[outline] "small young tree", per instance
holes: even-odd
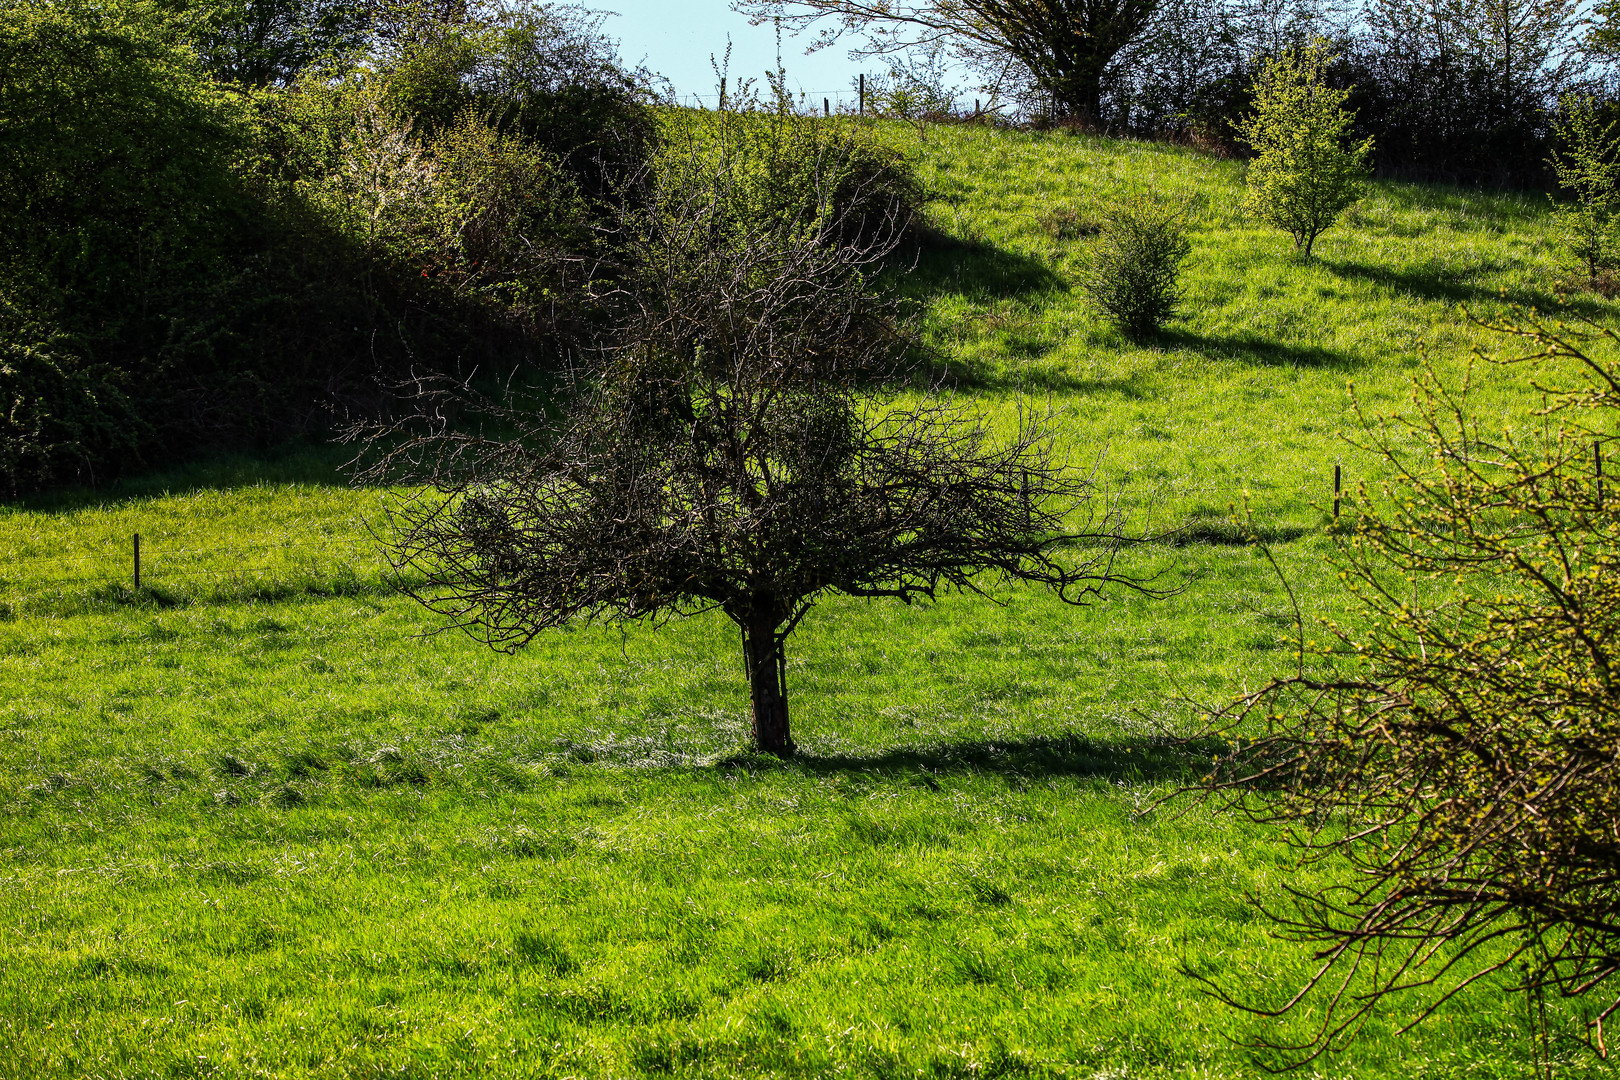
[[[1322,643],[1300,642],[1297,669],[1237,703],[1216,730],[1237,745],[1207,781],[1250,818],[1284,825],[1305,861],[1342,860],[1351,873],[1339,884],[1294,893],[1295,904],[1273,916],[1314,951],[1319,967],[1298,994],[1279,1004],[1233,1002],[1273,1017],[1300,1007],[1315,1014],[1315,1037],[1281,1050],[1309,1059],[1350,1037],[1381,1001],[1409,1000],[1420,1019],[1454,996],[1508,983],[1538,1003],[1553,995],[1576,1000],[1594,1046],[1604,1052],[1603,1024],[1620,1002],[1620,583],[1616,490],[1603,477],[1620,399],[1615,330],[1575,336],[1532,323],[1498,328],[1529,340],[1533,354],[1569,380],[1560,390],[1542,385],[1550,406],[1523,439],[1491,433],[1467,414],[1465,398],[1424,381],[1418,416],[1370,439],[1392,477],[1341,545],[1340,559],[1355,610],[1349,625],[1329,623]]]
[[[1372,150],[1371,137],[1355,144],[1348,141],[1354,117],[1342,106],[1350,91],[1333,89],[1325,83],[1325,70],[1332,59],[1321,40],[1303,49],[1291,49],[1264,63],[1253,84],[1254,111],[1234,125],[1239,137],[1256,152],[1248,170],[1248,205],[1261,219],[1291,234],[1297,249],[1309,259],[1316,238],[1361,197]]]
[[[1113,567],[1123,539],[1119,517],[1096,510],[1091,480],[1060,460],[1047,427],[1028,422],[999,444],[969,408],[936,401],[908,407],[879,392],[873,380],[893,369],[907,348],[891,306],[874,295],[865,278],[893,245],[902,222],[854,228],[833,208],[845,164],[832,152],[814,165],[822,195],[815,205],[774,214],[738,213],[740,163],[711,153],[672,164],[628,210],[615,247],[627,257],[619,290],[603,297],[621,322],[617,342],[580,373],[557,417],[509,404],[497,411],[500,435],[459,431],[434,413],[425,429],[383,431],[385,450],[369,475],[425,485],[428,491],[396,508],[391,556],[409,595],[500,649],[515,649],[545,629],[578,620],[639,621],[718,609],[739,626],[750,689],[754,739],[762,751],[784,756],[794,753],[787,706],[785,640],[819,597],[829,592],[912,601],[951,588],[975,590],[986,573],[1041,583],[1071,603],[1083,603],[1109,581],[1145,588]]]
[[[1595,102],[1590,98],[1566,94],[1554,126],[1555,148],[1549,160],[1560,186],[1572,196],[1572,202],[1557,205],[1556,209],[1568,246],[1587,274],[1588,285],[1595,290],[1609,292],[1613,288],[1612,276],[1620,262],[1620,158],[1620,141],[1615,120],[1604,121]]]
[[[1147,338],[1174,314],[1182,296],[1178,283],[1181,267],[1190,251],[1184,212],[1180,208],[1148,195],[1135,195],[1115,207],[1106,218],[1096,246],[1080,281],[1095,306],[1133,339]]]

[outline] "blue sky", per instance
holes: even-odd
[[[641,63],[670,79],[684,102],[699,94],[711,105],[716,86],[708,58],[724,56],[728,35],[732,43],[731,78],[755,77],[763,88],[763,74],[775,67],[777,43],[771,26],[750,27],[746,18],[731,11],[727,0],[587,0],[588,7],[611,13],[603,31],[620,41],[621,56],[629,64]],[[791,90],[806,92],[818,108],[822,97],[831,97],[836,109],[841,95],[853,105],[850,83],[863,70],[878,71],[870,60],[863,65],[847,59],[848,47],[842,44],[806,57],[803,52],[812,35],[795,38],[783,33],[782,56]]]

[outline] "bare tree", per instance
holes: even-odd
[[[1148,28],[1159,0],[901,0],[739,0],[734,6],[757,23],[772,20],[795,32],[828,22],[817,48],[830,44],[846,31],[866,37],[867,45],[856,52],[876,56],[942,44],[953,47],[977,67],[993,67],[1000,58],[1011,57],[1050,98],[1058,113],[1092,125],[1101,123],[1103,74],[1115,56]]]
[[[1465,394],[1448,393],[1429,377],[1411,424],[1375,431],[1372,442],[1394,477],[1343,544],[1341,561],[1360,613],[1352,625],[1330,624],[1324,646],[1300,645],[1298,670],[1236,703],[1216,731],[1242,740],[1210,775],[1207,785],[1253,819],[1286,825],[1306,860],[1343,859],[1354,875],[1342,885],[1294,893],[1295,905],[1274,915],[1287,930],[1315,947],[1319,967],[1297,995],[1275,1007],[1235,1000],[1234,1005],[1276,1016],[1311,1002],[1322,1019],[1312,1039],[1284,1049],[1308,1061],[1349,1035],[1386,998],[1414,999],[1418,1021],[1455,995],[1490,986],[1502,972],[1536,1004],[1553,994],[1577,1001],[1593,1046],[1607,1056],[1602,1024],[1620,1005],[1614,982],[1620,963],[1620,568],[1615,495],[1602,476],[1620,390],[1612,355],[1620,334],[1591,326],[1579,334],[1534,322],[1496,327],[1531,343],[1530,359],[1557,366],[1571,382],[1547,393],[1546,419],[1521,440],[1489,433],[1469,415]]]
[[[746,161],[697,152],[661,173],[626,214],[616,245],[625,257],[621,287],[603,297],[622,324],[618,341],[576,372],[555,416],[510,399],[492,412],[496,435],[455,425],[441,395],[433,412],[383,431],[369,476],[426,485],[394,511],[390,554],[410,596],[499,649],[514,650],[543,630],[573,621],[656,621],[718,608],[740,628],[757,746],[775,755],[793,754],[786,693],[784,642],[819,597],[830,592],[913,601],[951,588],[977,590],[987,574],[1042,583],[1071,603],[1083,603],[1109,582],[1148,589],[1114,568],[1123,539],[1119,516],[1096,509],[1092,479],[1061,460],[1048,425],[1030,421],[999,442],[970,405],[937,399],[907,406],[877,380],[902,364],[909,342],[866,278],[892,248],[903,221],[850,223],[836,205],[872,205],[848,194],[844,154],[832,144],[808,168],[812,197],[757,211]]]
[[[1578,45],[1587,24],[1577,0],[1368,0],[1364,17],[1374,39],[1407,61],[1489,71],[1499,102],[1548,105],[1577,76],[1584,61]]]

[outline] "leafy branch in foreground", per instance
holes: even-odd
[[[794,752],[787,709],[785,640],[823,593],[918,600],[951,588],[977,590],[985,573],[1046,584],[1067,602],[1083,603],[1109,582],[1148,589],[1114,567],[1125,539],[1119,515],[1096,509],[1092,478],[1057,455],[1049,424],[1029,420],[998,442],[975,409],[935,398],[910,405],[882,387],[909,347],[892,307],[867,282],[904,228],[902,219],[873,222],[870,201],[839,190],[847,176],[837,148],[829,145],[822,160],[807,162],[817,198],[747,213],[745,163],[722,153],[667,164],[621,221],[615,246],[625,257],[618,287],[602,298],[619,320],[618,340],[577,373],[556,416],[510,403],[489,411],[498,435],[462,431],[443,409],[381,434],[384,452],[369,475],[423,487],[395,510],[390,556],[410,596],[499,649],[516,649],[544,630],[573,622],[658,620],[718,609],[740,627],[758,748],[784,757]],[[839,206],[867,207],[858,228]]]
[[[1505,980],[1540,1009],[1549,996],[1569,999],[1594,1049],[1607,1056],[1602,1025],[1620,1005],[1613,979],[1620,963],[1620,505],[1595,464],[1611,449],[1620,385],[1611,356],[1620,339],[1613,329],[1587,325],[1578,332],[1534,320],[1486,325],[1529,343],[1530,353],[1504,363],[1540,362],[1563,386],[1537,385],[1549,402],[1531,434],[1490,436],[1467,411],[1466,391],[1448,393],[1430,376],[1420,382],[1416,418],[1368,432],[1392,477],[1341,546],[1339,562],[1360,616],[1353,627],[1328,623],[1326,644],[1301,644],[1297,671],[1242,699],[1219,717],[1216,733],[1243,741],[1211,772],[1205,787],[1251,819],[1287,826],[1305,861],[1342,860],[1353,871],[1348,882],[1316,890],[1294,890],[1290,909],[1268,913],[1290,934],[1314,946],[1317,968],[1296,996],[1274,1008],[1241,1001],[1206,979],[1225,1001],[1268,1017],[1310,1007],[1323,1019],[1307,1041],[1266,1045],[1297,1065],[1343,1043],[1386,998],[1412,1000],[1418,1024],[1451,997]]]

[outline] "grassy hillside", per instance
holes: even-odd
[[[924,253],[907,283],[963,394],[1009,420],[1019,407],[1057,409],[1072,447],[1144,520],[1196,522],[1185,543],[1136,551],[1133,565],[1185,586],[1165,602],[1121,594],[1080,612],[1021,588],[915,606],[829,601],[789,642],[799,760],[786,765],[745,755],[746,699],[734,629],[717,617],[655,629],[555,633],[508,657],[449,634],[387,591],[370,532],[386,494],[344,488],[332,454],[206,466],[105,493],[0,508],[0,1076],[112,1076],[1248,1076],[1259,1066],[1241,1039],[1310,1030],[1309,1014],[1276,1024],[1232,1012],[1196,992],[1183,965],[1274,1002],[1309,970],[1301,947],[1274,939],[1250,898],[1336,874],[1332,866],[1295,873],[1283,839],[1198,808],[1138,813],[1198,764],[1163,737],[1186,721],[1186,699],[1221,700],[1284,663],[1289,604],[1266,562],[1225,523],[1244,493],[1305,605],[1320,615],[1337,609],[1323,506],[1337,461],[1352,481],[1377,479],[1374,460],[1343,441],[1356,427],[1348,385],[1373,412],[1401,407],[1425,349],[1446,378],[1460,379],[1469,349],[1496,345],[1457,309],[1491,313],[1506,299],[1546,303],[1562,270],[1541,201],[1384,184],[1301,266],[1284,238],[1242,218],[1239,168],[1173,149],[1053,135],[895,129],[915,147],[946,243]],[[1129,347],[1066,287],[1106,201],[1136,186],[1186,196],[1196,225],[1186,316],[1153,348]],[[1399,1041],[1391,1012],[1321,1074],[1389,1078],[1526,1076],[1533,1054],[1523,1004],[1487,991]],[[1532,423],[1521,373],[1478,370],[1475,407],[1511,426]],[[1560,1076],[1610,1074],[1567,1039],[1575,1026],[1558,1012]],[[129,533],[142,533],[146,591],[128,589]]]

